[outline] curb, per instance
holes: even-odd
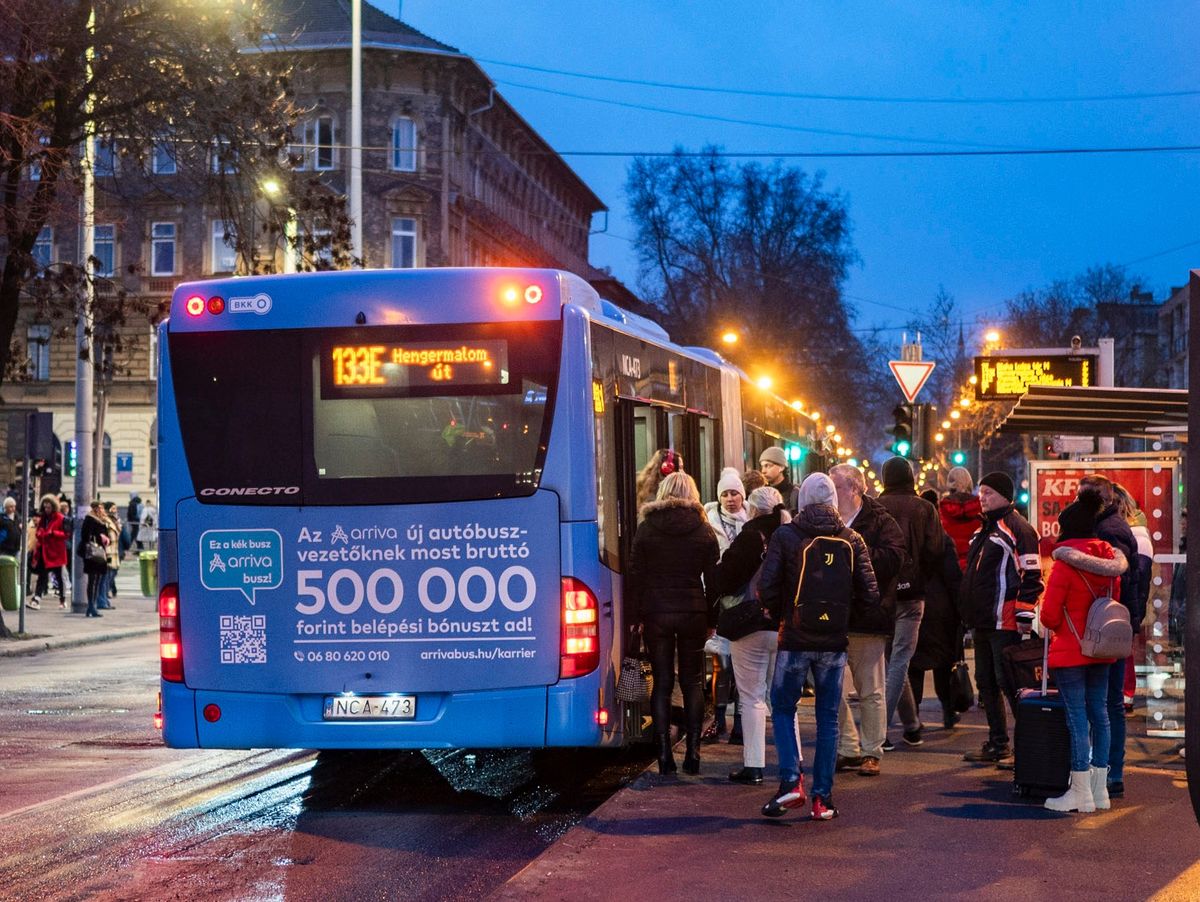
[[[16,647],[0,647],[0,658],[32,655],[51,650],[72,648],[156,633],[158,629],[157,625],[152,627],[141,627],[80,636],[40,638],[29,640],[11,640],[21,644]]]

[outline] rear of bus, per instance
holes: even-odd
[[[160,384],[160,640],[163,736],[170,747],[395,748],[598,745],[616,741],[604,711],[603,684],[611,685],[612,604],[595,590],[605,582],[597,557],[594,460],[585,325],[596,295],[573,275],[543,270],[421,270],[308,274],[200,282],[179,286],[163,333]]]

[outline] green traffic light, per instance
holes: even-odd
[[[911,443],[905,440],[902,440],[897,442],[894,448],[896,454],[902,457],[907,457],[911,450]]]
[[[954,466],[964,466],[967,460],[967,455],[965,451],[961,450],[954,450],[951,455],[951,461]]]
[[[1028,491],[1021,491],[1018,496],[1018,500],[1020,504],[1026,504],[1029,502],[1030,496]]]

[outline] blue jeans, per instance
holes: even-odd
[[[781,783],[795,782],[800,776],[799,753],[794,724],[797,705],[801,697],[806,678],[811,670],[815,694],[815,708],[817,727],[817,740],[813,763],[812,793],[828,800],[832,791],[838,736],[838,715],[842,692],[842,680],[847,658],[846,652],[787,651],[781,649],[777,654],[771,691],[772,723]]]
[[[1108,766],[1110,739],[1109,717],[1105,701],[1109,690],[1111,664],[1096,664],[1054,668],[1053,673],[1058,690],[1065,704],[1071,744],[1071,770],[1075,772],[1088,770],[1089,765],[1104,768]]]
[[[1126,728],[1124,705],[1124,683],[1127,660],[1123,659],[1109,665],[1104,665],[1108,668],[1107,699],[1107,709],[1110,732],[1110,740],[1108,756],[1109,773],[1108,782],[1123,782],[1123,769],[1125,760]]]
[[[901,694],[907,682],[908,668],[917,646],[919,631],[924,609],[924,600],[901,602],[897,605],[895,627],[893,637],[888,646],[885,697],[885,708],[886,724],[891,726]]]

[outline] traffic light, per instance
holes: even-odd
[[[951,452],[950,457],[951,464],[954,466],[965,466],[967,462],[967,451],[959,449]]]
[[[78,452],[76,442],[72,440],[66,443],[66,449],[64,467],[65,475],[72,478],[76,476],[78,464]]]
[[[894,438],[890,448],[894,454],[903,457],[909,457],[913,448],[913,404],[899,404],[893,409],[892,414],[894,422],[891,428],[885,431]]]

